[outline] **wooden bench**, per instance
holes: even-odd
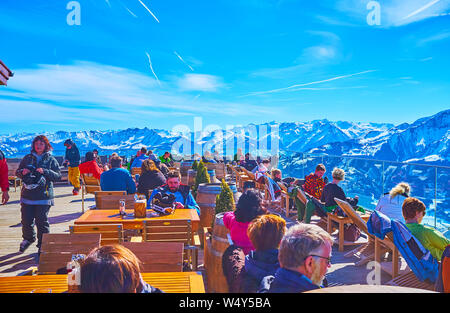
[[[143,280],[152,286],[158,288],[167,293],[205,293],[205,290],[202,275],[197,272],[171,272],[167,273],[141,273]],[[52,293],[59,293],[66,292],[68,288],[67,281],[67,275],[38,275],[34,276],[22,276],[0,277],[0,293],[29,293],[33,290],[41,288],[50,288]]]
[[[184,244],[185,258],[195,271],[197,268],[197,263],[198,249],[201,245],[198,234],[193,233],[191,220],[173,220],[168,219],[164,220],[147,220],[143,221],[143,242],[180,242]]]
[[[56,234],[44,233],[42,241],[41,252],[37,269],[37,274],[56,274],[57,272],[65,269],[68,262],[70,262],[73,254],[84,254],[86,255],[93,249],[100,246],[100,234]]]
[[[142,267],[141,271],[146,272],[182,272],[183,268],[183,256],[184,244],[180,242],[125,242],[121,244],[132,251],[138,258],[141,262]]]
[[[96,191],[95,194],[96,209],[104,210],[107,209],[119,209],[119,202],[121,199],[125,200],[125,205],[126,209],[134,209],[134,205],[135,201],[134,194],[130,195],[126,195],[126,191]]]
[[[101,234],[101,246],[105,245],[119,243],[123,243],[124,239],[123,224],[88,224],[86,225],[73,225],[69,226],[70,234]]]

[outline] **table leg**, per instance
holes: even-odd
[[[344,223],[341,221],[339,221],[339,250],[341,253],[344,249]]]

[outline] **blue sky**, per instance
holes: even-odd
[[[318,119],[395,123],[412,122],[421,117],[432,115],[450,107],[450,1],[438,0],[380,1],[380,25],[369,25],[366,16],[374,10],[367,9],[368,0],[307,1],[281,0],[79,0],[81,25],[68,26],[67,15],[73,11],[65,8],[70,1],[20,0],[1,0],[0,5],[1,60],[16,74],[0,90],[0,107],[2,114],[0,133],[37,132],[62,130],[117,129],[141,127],[170,129],[177,124],[193,125],[194,117],[203,117],[203,124],[234,125],[275,121],[307,121]]]

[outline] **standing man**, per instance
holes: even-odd
[[[1,202],[3,205],[7,203],[9,199],[9,195],[8,193],[9,189],[8,170],[6,159],[2,151],[0,149],[0,186],[2,193],[2,198]]]
[[[66,148],[65,157],[65,161],[64,163],[68,165],[68,178],[70,182],[74,187],[73,191],[73,195],[78,195],[80,187],[80,173],[79,169],[80,159],[80,154],[78,149],[75,143],[70,139],[68,139],[63,143]]]

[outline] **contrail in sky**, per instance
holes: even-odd
[[[284,91],[296,91],[294,90],[290,90],[292,89],[305,86],[317,84],[332,81],[341,79],[357,75],[359,75],[376,71],[377,70],[369,70],[361,72],[352,74],[351,74],[339,76],[319,81],[316,81],[302,84],[298,84],[283,88],[275,89],[266,91],[256,92],[254,92],[240,97],[242,97],[254,95],[259,95],[263,94],[274,93]]]
[[[155,72],[154,71],[149,53],[146,52],[147,58],[148,56],[149,64],[150,68],[152,72],[159,84],[160,86],[161,84]]]
[[[140,0],[138,0],[144,7],[155,19],[158,23],[160,23],[158,19],[157,18],[147,6]]]
[[[174,54],[187,66],[193,71],[195,70],[190,66],[190,65],[186,63],[180,55],[175,51],[174,50]]]
[[[407,19],[418,14],[435,4],[441,0],[434,0],[415,11],[411,13],[407,16],[402,19]]]

